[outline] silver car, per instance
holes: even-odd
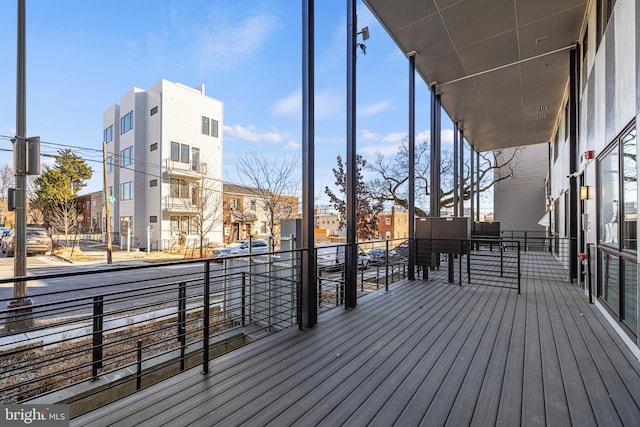
[[[26,226],[26,250],[27,254],[31,254],[42,253],[46,255],[50,255],[52,250],[53,242],[51,237],[46,229],[42,227]],[[15,250],[15,229],[12,229],[10,233],[2,239],[2,251],[6,253],[7,257],[11,257],[14,256]]]
[[[222,259],[229,256],[247,254],[249,253],[249,240],[239,240],[234,242],[223,248],[214,249],[212,253],[212,259],[222,261]],[[258,239],[251,241],[251,253],[264,253],[268,252],[269,246],[267,241]]]

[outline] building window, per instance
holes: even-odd
[[[127,132],[132,129],[133,129],[133,111],[131,111],[125,115],[121,117],[121,129],[120,133],[121,135]]]
[[[157,220],[157,216],[150,216],[149,219],[149,223],[155,223],[159,222]]]
[[[189,151],[189,145],[183,144],[181,144],[181,163],[186,163],[187,165],[190,161]]]
[[[191,149],[191,169],[194,171],[199,172],[201,171],[200,162],[200,152],[199,148],[193,147]]]
[[[210,122],[208,117],[204,117],[203,115],[202,120],[202,134],[209,135],[210,131]]]
[[[152,116],[156,114],[157,114],[158,110],[158,106],[153,107],[150,111],[150,116]]]
[[[181,144],[176,142],[171,142],[171,160],[174,161],[188,164],[190,162],[189,155],[190,149],[189,145],[185,144]]]
[[[617,320],[623,324],[635,335],[637,334],[637,201],[637,167],[636,129],[634,124],[616,138],[609,147],[598,159],[597,169],[598,195],[598,257],[600,261],[598,267],[598,297]]]
[[[129,182],[122,183],[120,187],[120,200],[124,201],[125,200],[130,200],[133,198],[132,187],[133,182],[129,180]]]
[[[202,134],[209,135],[210,135],[217,138],[218,136],[218,121],[214,119],[202,116]]]
[[[267,222],[265,221],[261,221],[261,225],[260,230],[261,234],[266,234],[267,232]]]
[[[154,143],[150,145],[150,151],[156,151],[158,148],[158,143]]]
[[[110,125],[104,130],[104,134],[103,138],[106,144],[113,141],[113,125]]]
[[[385,223],[386,221],[386,225],[391,225],[391,218],[386,218]]]
[[[211,136],[218,138],[218,121],[213,119],[211,119]]]
[[[174,161],[179,161],[180,159],[180,144],[176,142],[171,142],[171,160]]]
[[[151,180],[150,181],[150,187],[156,187],[158,185],[158,181],[157,179],[153,179]]]
[[[227,203],[230,210],[238,210],[239,208],[239,199],[235,198],[230,198]]]
[[[251,199],[250,204],[250,210],[252,211],[256,211],[256,201],[255,199]],[[324,225],[324,220],[323,223]]]
[[[189,199],[189,185],[188,181],[182,179],[172,178],[170,180],[170,197],[172,198]]]
[[[114,162],[113,155],[107,157],[107,162],[106,166],[107,172],[112,172],[113,170]]]
[[[133,152],[133,146],[131,146],[121,150],[120,155],[120,166],[124,167],[128,166],[132,164]]]

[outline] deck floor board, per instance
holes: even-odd
[[[538,254],[540,261],[529,261],[522,282],[522,292],[486,277],[469,285],[449,284],[443,272],[432,272],[428,281],[404,281],[363,297],[353,310],[338,308],[321,314],[317,327],[308,331],[284,330],[210,361],[210,374],[203,375],[198,367],[70,421],[72,425],[170,426],[355,425],[548,425],[634,425],[640,417],[640,364],[594,305],[589,305],[579,289],[566,281],[566,277],[536,276],[536,269],[544,272],[549,260]]]

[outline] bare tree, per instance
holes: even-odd
[[[390,160],[378,152],[373,163],[369,164],[368,169],[378,175],[369,183],[373,189],[373,193],[381,202],[389,202],[408,209],[408,147],[405,140],[397,152]],[[511,178],[517,165],[515,160],[518,149],[481,153],[480,171],[479,178],[481,193],[485,192],[498,182]],[[430,165],[429,156],[429,142],[425,140],[416,145],[415,167],[416,193],[416,201],[426,205],[427,198],[431,196],[429,184]],[[453,182],[453,164],[454,160],[450,152],[444,151],[441,158],[440,170],[441,180],[440,199],[442,207],[452,207],[454,191]],[[461,197],[465,200],[469,200],[472,194],[470,168],[468,160],[460,176],[464,184]],[[416,206],[415,210],[418,217],[428,217],[428,212]]]
[[[297,204],[298,182],[294,177],[294,173],[297,169],[298,157],[272,159],[268,158],[261,153],[251,152],[244,155],[239,155],[236,166],[242,184],[255,194],[259,206],[266,212],[270,238],[275,239],[276,229],[282,219],[293,218],[297,213]]]
[[[209,234],[222,224],[223,216],[223,196],[221,191],[214,186],[214,182],[203,174],[198,182],[193,184],[191,190],[191,203],[197,212],[196,216],[192,218],[192,224],[199,239],[200,259],[205,256],[204,252],[205,240]]]

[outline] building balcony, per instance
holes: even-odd
[[[171,160],[170,158],[165,158],[165,168],[167,175],[173,177],[188,178],[196,180],[202,178],[202,176],[207,174],[207,164],[203,162],[197,163],[185,163]]]
[[[185,213],[192,214],[198,213],[199,210],[197,206],[193,204],[191,198],[180,198],[168,196],[164,196],[163,205],[164,211],[168,213],[185,214]]]

